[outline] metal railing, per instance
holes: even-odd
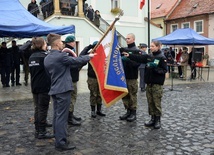
[[[50,1],[42,3],[40,1],[40,6],[39,7],[41,8],[35,8],[30,11],[30,13],[34,15],[37,14],[39,13],[37,12],[42,12],[43,20],[47,18],[53,14],[54,13],[54,9],[53,0]]]

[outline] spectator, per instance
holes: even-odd
[[[146,91],[145,90],[145,85],[144,78],[145,74],[144,76],[145,70],[145,63],[143,63],[139,66],[140,76],[140,82],[139,86],[142,92]],[[147,46],[147,44],[142,43],[139,45],[139,49],[143,52],[141,53],[142,55],[146,54]]]
[[[50,16],[53,12],[53,0],[41,0],[40,3],[41,9],[43,14],[43,18],[45,19]]]
[[[21,54],[19,50],[19,48],[16,44],[16,42],[14,39],[12,42],[12,46],[9,50],[11,51],[13,58],[13,64],[11,72],[11,84],[13,87],[15,82],[16,82],[16,86],[20,86],[21,85],[20,82],[20,64]],[[16,72],[16,74],[13,73]],[[16,79],[15,77],[16,75]]]
[[[170,46],[169,51],[171,55],[173,60],[175,59],[175,50],[171,49],[173,48],[171,47]]]
[[[62,15],[68,15],[69,14],[68,3],[61,2],[60,5]]]
[[[28,9],[27,9],[30,13],[36,17],[38,17],[36,16],[40,13],[38,5],[36,4],[36,0],[31,0],[31,3],[28,4]]]
[[[171,67],[171,71],[175,72],[174,71],[174,65],[173,67],[175,60],[175,51],[171,46],[169,49],[169,52],[171,56],[170,63],[172,66]]]
[[[189,56],[187,51],[188,51],[187,47],[183,47],[183,50],[181,56],[181,64],[182,72],[183,74],[181,78],[183,78],[185,81],[187,77],[187,68]]]
[[[83,11],[85,16],[86,16],[88,5],[89,4],[84,2],[87,0],[83,0]]]
[[[6,42],[2,42],[0,50],[1,60],[1,67],[2,65],[1,74],[1,80],[3,87],[10,87],[9,83],[10,81],[10,75],[13,63],[13,61],[12,52],[7,48],[7,44]]]
[[[28,85],[29,73],[29,64],[28,66],[29,57],[30,57],[32,53],[31,47],[32,43],[31,45],[32,42],[31,41],[27,41],[25,44],[20,47],[21,51],[21,57],[23,64],[24,75],[24,79],[25,83],[24,83],[26,87]]]
[[[168,51],[170,50],[166,48],[165,50],[164,48],[164,54],[167,60],[168,68],[167,66],[169,74],[171,71],[174,71],[174,67],[169,65],[175,64],[174,63],[174,60],[172,56],[170,51]]]
[[[101,16],[99,10],[97,10],[95,12],[94,23],[99,29],[100,26],[100,20]]]
[[[94,21],[94,10],[91,5],[87,8],[87,10],[86,15],[88,19],[92,22]]]
[[[179,49],[178,53],[176,55],[176,62],[178,66],[178,69],[179,77],[182,77],[182,72],[181,63],[181,59],[182,49]]]
[[[190,67],[191,71],[191,75],[190,79],[191,79],[195,80],[196,78],[196,68],[195,63],[193,58],[193,54],[192,56],[194,48],[192,48],[192,49],[189,53],[188,63]]]
[[[75,0],[71,0],[70,6],[71,8],[71,15],[74,16],[75,15],[76,5],[79,3]]]

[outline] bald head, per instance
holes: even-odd
[[[126,43],[129,44],[136,42],[135,41],[135,35],[133,33],[129,33],[126,37]]]

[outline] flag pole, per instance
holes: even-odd
[[[102,37],[96,45],[92,50],[92,52],[93,54],[95,50],[102,41],[106,36],[110,30],[112,30],[113,27],[118,20],[119,20],[122,15],[123,17],[124,12],[123,14],[123,10],[120,10],[120,13],[118,14],[113,22],[109,27]]]
[[[148,47],[149,51],[148,51],[150,54],[150,0],[148,0],[148,4],[147,2],[148,6]]]

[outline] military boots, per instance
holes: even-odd
[[[100,104],[97,105],[97,110],[96,114],[100,116],[105,116],[107,115],[103,113],[101,109],[102,105]]]
[[[96,118],[95,106],[91,105],[91,116],[92,118]]]
[[[155,118],[154,129],[160,129],[161,127],[161,123],[160,116],[155,116]]]
[[[126,120],[129,122],[132,122],[136,120],[136,110],[131,110],[130,114],[127,118]]]
[[[121,121],[122,120],[125,120],[129,117],[131,113],[130,109],[127,109],[127,112],[123,115],[119,117]]]
[[[80,126],[81,124],[81,122],[75,119],[73,113],[74,112],[69,112],[68,120],[68,124],[71,125],[76,126]]]
[[[153,127],[155,123],[155,116],[153,114],[151,117],[151,120],[143,125],[147,126],[145,127]]]

